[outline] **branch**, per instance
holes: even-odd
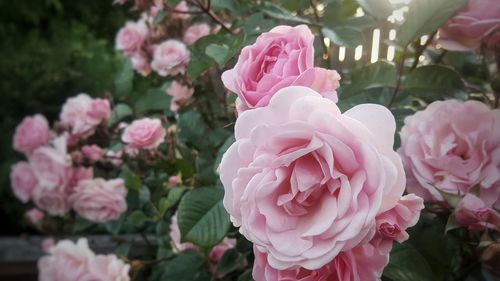
[[[412,65],[411,68],[412,69],[416,68],[418,64],[419,60],[420,57],[428,46],[434,39],[437,33],[437,31],[436,31],[432,33],[426,41],[423,46],[418,46],[417,51],[415,54],[414,60]]]
[[[389,108],[391,107],[394,102],[397,95],[400,89],[402,80],[402,77],[404,73],[404,65],[406,57],[408,45],[405,45],[402,55],[402,59],[399,65],[398,66],[398,78],[397,83],[395,87],[390,100],[387,106]]]
[[[317,5],[315,0],[310,0],[310,4],[313,10],[315,18],[316,23],[318,23],[321,21],[320,18],[319,13],[317,9]],[[324,57],[325,60],[327,60],[329,55],[328,48],[328,47],[325,42],[325,38],[321,30],[320,31],[320,37],[324,52],[324,55],[326,55],[326,58]]]

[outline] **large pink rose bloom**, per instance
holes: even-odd
[[[141,149],[154,149],[158,147],[164,140],[166,134],[166,130],[162,126],[160,119],[143,118],[143,119],[136,120],[126,127],[122,135],[122,141],[130,145],[131,147]]]
[[[113,253],[108,255],[98,255],[89,263],[88,267],[88,271],[84,278],[82,278],[82,281],[92,281],[97,280],[108,281],[129,281],[130,279],[129,274],[130,266],[119,259]]]
[[[178,112],[181,106],[181,105],[185,104],[190,101],[193,95],[194,91],[194,89],[184,85],[176,81],[173,81],[171,85],[166,91],[168,95],[172,97],[171,101],[170,110],[174,112]]]
[[[60,116],[61,123],[71,126],[71,134],[85,138],[93,134],[97,126],[102,122],[110,118],[111,114],[111,108],[108,100],[99,98],[93,99],[86,94],[79,94],[78,96],[69,98],[63,106]]]
[[[123,51],[126,55],[130,56],[140,51],[141,51],[142,46],[146,39],[148,35],[148,28],[144,20],[140,20],[136,22],[127,22],[125,26],[120,29],[116,37],[116,49]]]
[[[401,147],[399,151],[402,156],[409,179],[408,190],[415,193],[428,201],[445,201],[440,192],[462,195],[466,193],[475,185],[479,185],[481,196],[488,205],[500,208],[500,110],[491,110],[485,104],[475,101],[462,102],[454,100],[432,102],[426,109],[406,118],[404,126],[401,131]]]
[[[14,193],[17,198],[24,203],[28,202],[31,199],[33,191],[37,185],[38,181],[34,173],[32,168],[28,162],[21,161],[12,166],[10,176],[11,186]]]
[[[225,188],[224,204],[235,226],[240,226],[240,232],[256,245],[257,249],[269,255],[269,264],[276,269],[284,269],[300,265],[307,269],[317,269],[329,262],[341,251],[349,250],[366,240],[375,227],[375,216],[392,208],[399,201],[405,186],[405,177],[400,158],[393,150],[395,127],[394,117],[385,107],[372,104],[359,105],[342,114],[335,103],[309,88],[294,86],[285,88],[273,96],[268,106],[244,112],[236,121],[235,130],[236,141],[224,155],[219,169],[221,180]]]
[[[94,253],[89,248],[87,240],[82,238],[76,244],[69,240],[60,241],[57,245],[49,250],[50,254],[41,258],[38,262],[39,277],[39,281],[52,281],[59,280],[63,281],[70,280],[82,280],[88,270],[88,265],[95,257]]]
[[[439,43],[446,49],[456,51],[468,51],[479,47],[482,42],[495,31],[500,29],[500,6],[497,0],[469,0],[465,7],[447,22],[439,31]],[[495,39],[499,40],[498,35]]]
[[[164,42],[157,46],[154,50],[153,56],[153,60],[151,64],[151,68],[157,72],[161,76],[167,76],[169,75],[174,76],[178,74],[184,74],[186,70],[190,57],[190,52],[187,48],[185,44],[180,41],[173,39],[171,39]]]
[[[26,117],[23,120],[16,128],[13,140],[13,148],[18,151],[28,155],[37,148],[47,143],[50,137],[50,130],[48,122],[44,116],[37,114],[37,115]]]
[[[277,91],[285,87],[294,85],[309,87],[336,102],[337,98],[335,90],[339,85],[340,75],[335,71],[314,67],[314,37],[307,25],[300,25],[295,27],[285,26],[279,26],[266,33],[261,34],[253,45],[248,46],[243,49],[234,68],[222,73],[222,81],[227,88],[238,95],[239,99],[237,103],[239,112],[258,107],[266,106]]]
[[[127,191],[124,185],[123,180],[119,179],[111,180],[107,181],[100,178],[80,181],[69,198],[69,201],[75,211],[80,215],[88,220],[101,223],[104,222],[118,219],[122,213],[126,211],[127,207],[126,198]]]

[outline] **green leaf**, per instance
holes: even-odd
[[[245,258],[242,254],[241,254],[237,251],[238,250],[233,248],[226,251],[224,253],[217,265],[217,272],[226,274],[233,271],[239,267],[241,263]]]
[[[385,19],[389,16],[390,16],[393,10],[393,8],[389,0],[356,0],[358,3],[363,9],[365,11],[371,15],[379,19]]]
[[[138,100],[135,105],[135,110],[139,113],[143,113],[151,111],[169,111],[170,105],[171,97],[167,95],[165,91],[161,88],[157,88],[148,90],[147,93]]]
[[[114,107],[109,121],[109,125],[113,125],[120,121],[126,117],[131,116],[133,113],[132,109],[127,105],[122,103],[121,103],[119,104],[118,104]]]
[[[242,274],[241,274],[237,280],[238,281],[253,281],[252,274],[252,269],[248,269]]]
[[[407,14],[408,15],[398,31],[398,42],[403,46],[417,39],[421,36],[432,33],[445,23],[457,11],[463,7],[468,0],[419,0],[417,1],[411,1],[409,5],[409,10]]]
[[[451,214],[448,218],[445,228],[445,234],[449,231],[462,227],[462,225],[461,225],[457,222],[454,214]]]
[[[344,97],[349,97],[363,92],[374,88],[395,87],[397,80],[397,73],[396,69],[394,65],[383,61],[378,62],[374,63],[353,72],[351,82],[350,84],[342,88],[340,95]]]
[[[166,18],[167,14],[166,12],[162,10],[163,11],[159,11],[154,19],[154,24],[158,25],[159,24]]]
[[[199,112],[193,111],[188,111],[180,114],[179,119],[177,125],[180,130],[179,135],[183,140],[188,141],[194,141],[198,140],[202,138],[208,128],[204,121],[202,116]]]
[[[400,244],[395,243],[392,251],[391,252],[389,264],[385,269],[383,275],[393,280],[402,281],[429,281],[434,280],[433,274],[430,266],[423,256],[412,246],[408,243]]]
[[[126,220],[127,224],[129,224],[135,227],[141,227],[144,223],[148,221],[148,217],[140,210],[136,210],[127,216]]]
[[[222,240],[228,231],[230,224],[229,217],[222,204],[222,200],[224,192],[221,188],[211,188],[206,187],[195,189],[186,194],[182,199],[178,208],[178,222],[182,237],[181,241],[186,242],[192,242],[203,247],[212,247]]]
[[[362,30],[356,28],[351,26],[343,26],[339,25],[331,28],[324,27],[324,28],[320,29],[324,36],[328,37],[331,41],[337,45],[342,46],[355,47],[363,44],[365,40],[363,34]]]
[[[190,281],[201,281],[210,280],[210,278],[205,271],[202,270],[204,264],[204,260],[202,256],[195,252],[191,250],[187,250],[179,254],[173,259],[166,263],[163,273],[160,280]]]
[[[407,74],[402,84],[402,90],[406,94],[401,96],[410,95],[422,98],[430,98],[434,100],[446,97],[456,97],[467,94],[467,89],[465,84],[460,75],[452,69],[448,67],[440,65],[427,65],[415,69]]]
[[[267,2],[265,2],[266,6],[263,9],[264,13],[268,16],[275,19],[291,22],[309,24],[311,23],[308,19],[304,18],[294,15],[289,11],[280,7],[274,5]]]
[[[233,0],[212,0],[211,2],[211,6],[214,10],[218,11],[222,9],[227,9],[231,11],[237,10],[237,8],[236,8]]]
[[[208,45],[205,51],[206,55],[215,60],[221,66],[225,64],[229,58],[228,59],[229,48],[227,45],[211,44],[209,45]]]
[[[115,88],[115,92],[118,97],[123,97],[128,96],[131,92],[133,87],[133,83],[134,71],[132,64],[129,60],[125,58],[126,61],[124,63],[121,70],[117,75],[114,82]]]
[[[194,80],[204,72],[216,63],[211,58],[207,56],[203,53],[198,53],[200,52],[193,51],[192,54],[188,67],[188,73],[190,77]],[[198,40],[199,41],[202,39]]]
[[[124,166],[120,175],[120,177],[124,180],[126,188],[130,190],[134,190],[137,191],[141,190],[142,184],[140,177],[135,174],[126,166]]]
[[[166,198],[162,198],[160,199],[158,208],[161,215],[162,217],[166,211],[167,210],[176,204],[183,194],[186,188],[182,187],[175,187],[171,189],[170,190],[167,197]]]

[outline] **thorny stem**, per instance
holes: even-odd
[[[404,65],[406,57],[408,45],[406,45],[403,50],[401,61],[398,66],[398,79],[390,100],[387,106],[389,108],[391,107],[394,102],[397,95],[400,89],[402,80],[402,77],[404,73]]]
[[[199,0],[188,0],[188,2],[198,7],[201,11],[205,13],[224,29],[230,33],[232,34],[236,34],[235,32],[228,27],[226,25],[215,13],[211,8],[211,2],[212,1],[208,0],[206,7],[203,2]]]
[[[419,59],[420,57],[428,46],[434,39],[437,33],[437,31],[435,31],[435,32],[431,34],[424,44],[423,46],[418,46],[417,51],[415,54],[414,60],[412,65],[411,68],[412,69],[416,68],[418,65]]]

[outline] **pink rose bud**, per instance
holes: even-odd
[[[102,158],[103,154],[103,150],[98,146],[94,144],[95,145],[86,145],[81,148],[83,155],[91,162],[96,162],[100,160]]]
[[[222,75],[222,80],[226,88],[238,95],[238,113],[249,109],[266,106],[273,95],[281,89],[290,86],[303,86],[311,88],[326,97],[336,102],[337,98],[336,90],[339,86],[340,77],[336,71],[314,67],[314,36],[306,25],[292,26],[279,26],[259,36],[254,44],[243,49],[234,68],[226,71]]]
[[[125,198],[127,193],[123,180],[119,179],[111,180],[106,181],[106,180],[99,178],[88,180],[84,180],[80,181],[69,198],[69,201],[75,211],[81,216],[91,221],[101,223],[118,219],[122,213],[126,211],[127,205]]]
[[[33,208],[31,209],[25,213],[25,216],[31,224],[37,227],[38,227],[41,225],[42,221],[44,218],[44,213],[38,209],[37,208]]]
[[[176,176],[170,176],[168,180],[169,187],[170,186],[177,186],[181,181],[181,177],[178,175],[174,175]]]
[[[93,99],[86,94],[79,94],[78,96],[69,98],[63,106],[60,116],[61,123],[70,127],[71,127],[71,134],[82,138],[86,138],[93,134],[98,125],[110,117],[111,111],[109,101],[102,99]]]
[[[233,223],[246,238],[255,244],[258,250],[266,254],[269,265],[276,269],[300,268],[319,269],[329,263],[342,252],[351,251],[362,242],[370,239],[376,226],[376,216],[394,208],[400,200],[405,188],[405,176],[401,160],[393,148],[396,125],[394,117],[386,107],[373,104],[362,104],[342,113],[334,102],[309,88],[300,86],[291,86],[277,92],[266,107],[244,111],[235,122],[235,141],[225,153],[219,167],[220,178],[225,190],[223,203]]]
[[[184,74],[186,70],[190,57],[190,52],[187,48],[185,44],[180,41],[174,39],[170,39],[155,47],[153,56],[153,60],[151,64],[151,68],[157,72],[161,76],[174,76],[178,74]]]
[[[186,2],[187,1],[182,0],[182,1],[178,3],[172,12],[171,18],[181,20],[188,19],[190,15],[187,13],[184,12],[188,12],[188,6]]]
[[[50,250],[55,246],[55,242],[53,238],[51,237],[52,238],[47,238],[42,241],[41,247],[44,253],[50,253]]]
[[[472,194],[468,193],[462,199],[458,204],[455,210],[455,218],[458,223],[462,225],[467,227],[472,230],[482,230],[486,228],[500,229],[500,215],[494,209],[487,207],[485,203],[479,198]]]
[[[136,120],[129,125],[124,131],[122,135],[122,141],[128,144],[134,148],[141,149],[154,149],[158,147],[164,140],[166,133],[165,129],[163,128],[160,119],[143,118],[143,119]]]
[[[185,32],[183,38],[183,40],[186,44],[191,45],[193,44],[199,39],[210,34],[210,27],[208,24],[204,23],[198,23],[200,24],[195,24],[190,26]]]
[[[116,37],[115,45],[117,50],[123,51],[125,55],[130,56],[140,51],[149,33],[148,28],[144,20],[140,20],[136,22],[127,22],[125,26],[120,29]]]
[[[166,91],[168,95],[172,97],[171,101],[170,110],[174,112],[178,112],[180,108],[181,105],[185,104],[190,101],[193,95],[194,91],[194,89],[187,86],[185,86],[180,83],[176,81],[173,81],[171,85]]]
[[[445,100],[431,103],[426,109],[406,118],[400,133],[401,139],[401,147],[399,151],[405,167],[408,180],[407,190],[423,198],[427,201],[445,202],[441,192],[458,195],[466,194],[474,186],[479,186],[481,199],[489,206],[500,207],[500,152],[500,109],[492,110],[483,103],[476,101]]]
[[[468,51],[479,47],[485,38],[500,28],[500,6],[497,0],[469,0],[465,7],[447,22],[439,31],[439,39],[438,41],[445,49],[455,51]]]
[[[13,148],[17,151],[21,152],[27,155],[31,154],[35,149],[47,143],[50,137],[50,130],[48,122],[43,115],[38,114],[30,117],[25,117],[23,120],[16,128],[13,140]]]
[[[32,168],[30,164],[26,162],[22,161],[12,166],[10,176],[11,186],[15,196],[24,203],[28,202],[32,197],[33,192],[38,183],[38,181]]]

